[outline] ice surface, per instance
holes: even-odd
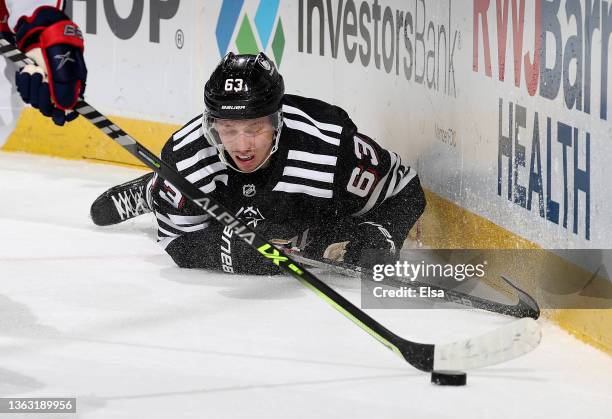
[[[154,219],[148,215],[108,229],[94,226],[88,216],[90,202],[108,187],[140,175],[141,170],[15,154],[0,153],[0,363],[0,397],[77,397],[77,414],[43,416],[85,418],[454,418],[612,418],[612,358],[576,340],[552,324],[543,321],[543,342],[537,350],[515,361],[468,373],[468,387],[442,388],[429,384],[429,375],[416,371],[291,278],[234,277],[212,272],[178,269],[155,243]],[[451,310],[376,310],[369,313],[405,338],[427,342],[446,342],[485,332],[512,320],[502,316],[481,312]],[[332,286],[355,303],[359,303],[359,284],[350,278],[328,278]]]

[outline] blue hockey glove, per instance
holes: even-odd
[[[76,118],[78,114],[72,110],[84,92],[87,72],[83,56],[84,45],[82,33],[76,24],[71,21],[61,10],[48,6],[44,6],[37,9],[31,17],[23,17],[17,22],[15,39],[19,48],[35,61],[36,65],[25,66],[16,76],[17,89],[25,102],[40,110],[43,115],[52,118],[55,124],[61,125]]]

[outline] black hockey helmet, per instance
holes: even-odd
[[[262,52],[256,55],[238,55],[230,52],[222,60],[214,71],[205,86],[204,98],[205,100],[206,114],[211,117],[222,119],[251,119],[271,115],[279,111],[284,93],[284,82],[274,63]]]

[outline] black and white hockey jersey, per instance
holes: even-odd
[[[175,167],[190,182],[204,192],[213,196],[268,239],[278,238],[293,239],[319,253],[330,243],[351,239],[351,232],[358,223],[369,221],[382,225],[390,232],[399,250],[409,230],[424,210],[425,198],[415,171],[404,164],[396,153],[384,149],[372,139],[360,133],[345,111],[340,108],[318,100],[285,94],[282,107],[283,123],[278,149],[271,158],[268,166],[247,175],[228,168],[221,162],[216,148],[206,141],[202,128],[202,116],[197,116],[174,134],[162,149],[161,158]],[[246,244],[201,212],[168,182],[156,176],[150,191],[158,224],[158,241],[180,267],[209,268],[238,273],[273,273],[276,267],[264,260]]]

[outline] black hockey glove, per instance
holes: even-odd
[[[381,225],[371,222],[365,222],[358,225],[351,237],[345,248],[344,262],[354,265],[370,269],[377,264],[393,263],[397,258],[398,251],[391,235],[387,229]]]

